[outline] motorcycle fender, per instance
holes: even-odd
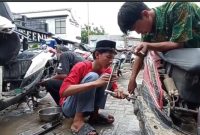
[[[52,53],[43,51],[44,52],[39,53],[37,56],[32,59],[32,63],[27,72],[28,73],[26,73],[24,78],[25,78],[29,76],[43,68],[44,68],[48,61],[48,60],[52,59]]]

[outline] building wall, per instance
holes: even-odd
[[[44,20],[48,25],[48,32],[49,32],[53,33],[55,37],[59,37],[64,39],[67,40],[74,42],[80,43],[81,41],[80,36],[81,38],[81,27],[76,20],[73,19],[72,14],[70,11],[66,10],[58,10],[56,11],[41,12],[33,13],[25,13],[21,14],[24,15],[33,20],[39,18],[40,20]],[[65,34],[56,34],[55,31],[55,19],[65,18],[66,20],[66,30]]]
[[[82,41],[79,39],[77,39],[77,37],[81,37],[81,29],[80,25],[78,25],[74,23],[71,21],[71,17],[69,16],[66,21],[66,35],[69,40],[74,41],[79,43]]]
[[[56,38],[57,37],[58,37],[68,40],[79,43],[82,41],[79,39],[77,39],[77,37],[81,37],[81,30],[80,26],[81,25],[75,26],[68,20],[71,19],[67,17],[66,20],[66,33],[64,34],[55,34],[55,20],[60,18],[47,19],[46,22],[47,23],[48,23],[49,28],[49,32],[54,33]]]
[[[51,19],[46,19],[46,23],[48,24],[48,31],[52,33],[55,33],[55,19],[53,18]]]
[[[68,21],[67,26],[67,37],[70,39],[79,43],[82,41],[80,39],[81,35],[81,29],[80,25],[78,26],[74,26],[76,25],[70,24],[72,23]],[[80,37],[79,38],[79,39],[76,38]]]

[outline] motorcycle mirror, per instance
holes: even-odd
[[[13,33],[13,32],[15,28],[16,27],[14,23],[13,23],[9,20],[6,18],[2,16],[0,16],[0,33],[10,34]]]

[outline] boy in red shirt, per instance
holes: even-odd
[[[104,116],[106,115],[99,114],[98,109],[104,109],[106,101],[107,96],[105,93],[105,89],[109,80],[110,75],[111,71],[110,64],[111,66],[113,60],[116,53],[116,42],[108,40],[102,40],[96,43],[96,47],[93,53],[94,62],[86,61],[80,62],[73,66],[69,74],[65,79],[62,84],[59,92],[61,97],[60,102],[63,112],[66,117],[70,117],[74,118],[71,126],[71,130],[75,133],[83,135],[87,134],[88,135],[96,135],[97,133],[93,127],[88,124],[84,123],[84,116],[90,115],[89,123],[94,123],[100,120],[106,122],[106,124],[110,124],[114,122],[114,117],[111,115]],[[118,91],[116,81],[118,76],[115,74],[112,78],[112,89],[115,93],[115,97],[122,99],[128,96],[124,94],[123,91]]]

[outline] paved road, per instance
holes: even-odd
[[[0,112],[0,135],[29,135],[39,130],[44,123],[40,122],[38,116],[37,111],[42,108],[44,108],[48,106],[54,106],[55,104],[52,100],[50,96],[48,95],[40,101],[39,106],[35,111],[29,109],[26,104],[21,104],[16,110],[16,106],[13,106],[9,108],[4,111]],[[108,98],[105,109],[104,111],[114,115],[115,119],[115,121],[112,126],[111,124],[110,126],[100,125],[95,126],[100,135],[140,135],[139,126],[139,125],[138,121],[133,113],[133,107],[132,103],[126,100],[122,100],[116,99],[110,96],[108,96]],[[63,124],[47,134],[48,135],[71,135],[70,129],[70,125],[72,121],[71,119],[64,119],[62,123],[64,123]],[[128,67],[129,65],[124,66],[123,75],[119,80],[119,84],[125,88],[127,88],[128,81],[130,77],[130,71]],[[140,74],[138,79],[138,83],[142,82],[141,81],[141,74]]]

